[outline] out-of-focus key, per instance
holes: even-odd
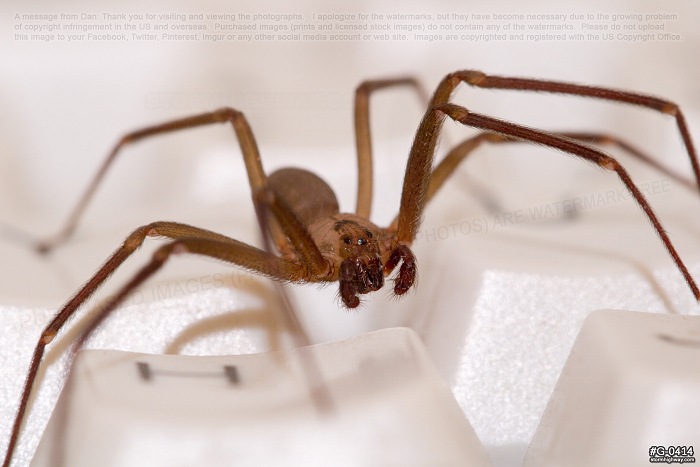
[[[491,462],[445,383],[440,379],[415,332],[403,327],[379,331],[342,341],[285,352],[231,356],[194,357],[154,355],[92,350],[81,352],[34,459],[32,466],[152,466],[156,465],[257,466],[491,466]],[[322,411],[311,399],[300,356],[316,361],[335,409]]]
[[[670,458],[695,458],[694,449],[700,449],[700,317],[620,311],[596,311],[587,318],[558,381],[526,456],[525,467],[608,466],[634,466],[671,463]]]

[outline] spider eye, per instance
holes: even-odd
[[[365,238],[360,238],[359,240],[358,238],[357,244],[361,246],[367,243],[367,240],[363,239]]]
[[[352,239],[348,236],[343,236],[342,239],[343,242],[348,245],[352,243]]]

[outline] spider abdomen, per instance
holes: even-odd
[[[270,187],[278,198],[284,200],[302,223],[307,227],[320,218],[329,217],[339,212],[339,205],[335,194],[332,189],[325,181],[315,174],[307,170],[296,168],[283,168],[272,173],[268,178]]]

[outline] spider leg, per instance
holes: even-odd
[[[426,195],[428,188],[434,155],[444,119],[442,115],[431,110],[436,106],[448,102],[454,90],[461,80],[458,76],[451,74],[444,77],[434,92],[429,105],[429,109],[424,115],[420,123],[411,147],[405,172],[399,212],[396,224],[396,238],[399,243],[409,245],[413,242],[419,228],[422,214],[427,199]]]
[[[156,272],[173,252],[186,251],[219,259],[245,268],[275,279],[283,281],[302,282],[309,277],[307,269],[300,263],[293,262],[217,233],[184,224],[169,222],[156,222],[138,228],[132,232],[102,266],[78,292],[65,303],[43,331],[35,347],[23,389],[2,467],[9,467],[12,455],[18,439],[20,429],[46,346],[52,341],[66,322],[79,308],[111,275],[119,266],[141,246],[147,236],[160,236],[174,240],[156,251],[152,261],[137,274],[106,306],[101,313],[105,315],[122,301],[121,300],[151,275]]]
[[[687,188],[693,190],[695,189],[695,184],[692,180],[682,177],[671,171],[656,160],[633,145],[622,139],[610,134],[602,133],[578,132],[558,132],[560,135],[595,145],[608,146],[614,146],[626,152],[663,174],[676,181]]]
[[[428,203],[445,182],[468,156],[483,143],[497,144],[502,143],[522,143],[522,141],[504,136],[499,134],[484,132],[466,140],[451,149],[447,154],[433,170],[431,174],[427,194],[426,193]],[[694,189],[694,184],[689,180],[679,176],[660,164],[654,159],[624,140],[614,136],[603,133],[575,132],[556,132],[555,134],[563,137],[590,144],[605,146],[616,146],[648,165],[690,189]]]
[[[369,218],[371,211],[373,185],[372,152],[369,109],[369,97],[375,91],[397,86],[411,86],[416,91],[423,102],[427,104],[428,100],[427,94],[416,78],[404,77],[392,79],[370,80],[362,82],[356,89],[355,94],[354,115],[356,144],[358,160],[358,185],[356,207],[355,213],[360,217]]]
[[[451,73],[444,77],[434,92],[429,107],[420,124],[410,152],[405,174],[398,221],[396,225],[398,242],[408,244],[412,242],[417,232],[422,212],[427,201],[434,154],[443,121],[440,114],[432,110],[448,101],[456,88],[462,81],[475,87],[547,92],[590,97],[645,107],[674,116],[694,172],[694,177],[700,190],[700,164],[684,116],[677,104],[670,101],[646,95],[598,87],[551,81],[508,77],[490,76],[478,71],[464,70]]]
[[[700,290],[684,264],[668,236],[664,228],[640,189],[635,184],[627,172],[617,160],[599,150],[565,137],[536,130],[471,112],[465,108],[454,104],[442,104],[434,109],[432,113],[448,116],[452,119],[467,126],[502,135],[506,137],[534,143],[557,149],[593,163],[602,168],[615,172],[648,218],[691,290],[696,299],[700,302]],[[401,226],[401,217],[399,217],[399,229]]]
[[[668,100],[652,96],[626,91],[600,87],[545,80],[487,75],[478,71],[460,71],[452,74],[469,85],[481,88],[502,89],[524,91],[533,91],[590,97],[610,101],[630,104],[655,110],[674,117],[693,170],[694,177],[700,191],[700,163],[684,116],[678,105]]]
[[[206,125],[221,123],[227,123],[231,125],[238,139],[253,195],[258,190],[265,187],[267,178],[263,170],[257,145],[251,129],[244,115],[240,111],[230,108],[224,108],[215,111],[171,121],[147,127],[128,133],[119,139],[106,158],[71,212],[65,223],[59,232],[53,236],[39,243],[36,248],[42,252],[47,252],[68,239],[75,229],[80,219],[110,167],[125,147],[135,142],[155,136]]]
[[[430,179],[426,195],[426,203],[430,202],[435,195],[454,172],[470,154],[484,143],[498,144],[503,143],[522,143],[522,141],[494,133],[482,132],[475,136],[467,139],[452,148],[431,172]],[[626,141],[615,136],[603,133],[583,132],[557,132],[558,135],[591,144],[616,146],[648,165],[671,178],[691,190],[695,188],[693,182],[672,172],[652,158]],[[390,229],[396,230],[398,222],[398,215],[390,225]]]

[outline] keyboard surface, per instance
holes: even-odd
[[[304,324],[315,342],[328,342],[384,328],[407,326],[416,331],[441,379],[452,389],[452,393],[495,467],[521,466],[583,321],[595,309],[613,309],[657,313],[659,319],[698,314],[693,299],[653,234],[640,236],[620,250],[590,242],[607,229],[623,229],[622,223],[645,227],[633,205],[622,204],[613,217],[601,210],[585,213],[574,220],[556,220],[550,225],[535,222],[496,229],[490,233],[416,242],[422,272],[416,290],[401,300],[388,300],[384,291],[367,301],[358,312],[347,313],[338,307],[335,288],[289,287]],[[216,270],[195,275],[190,269],[187,280],[167,278],[144,287],[90,339],[86,347],[190,355],[237,355],[289,348],[291,340],[278,325],[279,304],[274,288],[258,277]],[[52,312],[47,308],[4,307],[2,329],[19,329],[23,332],[3,334],[3,361],[15,362],[3,368],[6,381],[12,381],[3,391],[2,433],[6,435],[30,352],[41,328]],[[75,327],[50,346],[47,356],[50,365],[41,376],[42,382],[19,446],[17,465],[28,465],[55,403],[67,365],[65,351]],[[670,225],[687,254],[690,241],[684,239],[684,228]],[[690,359],[698,350],[691,346],[682,349]],[[690,250],[691,271],[699,273]],[[188,267],[197,263],[183,258]],[[573,263],[580,272],[570,272]],[[78,327],[85,318],[74,320]],[[216,266],[205,263],[205,270]],[[640,258],[635,252],[646,251]]]

